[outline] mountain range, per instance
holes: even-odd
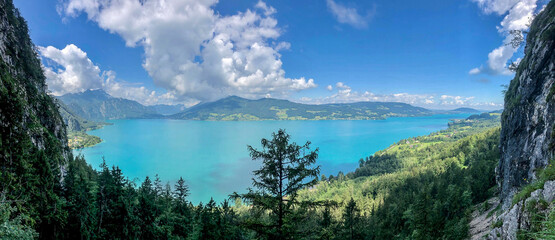
[[[410,105],[405,103],[391,102],[365,102],[325,104],[317,105],[297,103],[286,100],[267,98],[252,100],[234,96],[227,97],[213,102],[201,103],[189,108],[182,105],[161,105],[145,106],[135,101],[111,96],[102,90],[89,90],[84,92],[68,94],[58,97],[62,103],[63,116],[76,115],[88,120],[101,121],[112,119],[145,118],[165,118],[191,120],[210,120],[214,121],[243,120],[360,120],[383,119],[390,117],[404,117],[423,116],[435,114],[462,113],[479,113],[480,111],[469,108],[460,108],[449,111],[436,111]],[[73,113],[67,115],[63,112]],[[65,122],[69,124],[67,118]]]
[[[264,98],[256,100],[251,100],[235,96],[232,96],[212,102],[196,105],[182,112],[169,117],[176,119],[201,120],[347,120],[384,119],[388,117],[402,117],[432,115],[433,111],[424,108],[412,106],[404,103],[382,102],[366,102],[314,105],[297,103],[286,100],[268,98]]]
[[[154,110],[135,101],[127,99],[113,97],[102,90],[89,90],[79,93],[70,93],[58,97],[72,112],[86,119],[96,121],[102,121],[112,119],[143,118],[159,118],[163,117]]]

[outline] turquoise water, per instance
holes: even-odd
[[[212,197],[219,202],[235,191],[241,192],[251,185],[251,172],[259,166],[257,162],[250,159],[246,146],[260,147],[260,138],[271,138],[271,133],[283,127],[292,137],[293,141],[301,144],[310,139],[313,148],[319,147],[319,157],[317,163],[321,165],[322,175],[336,175],[338,171],[349,172],[356,168],[359,159],[370,155],[402,139],[426,134],[446,128],[450,119],[467,117],[469,113],[455,115],[438,115],[423,117],[399,118],[390,118],[386,120],[326,121],[194,121],[155,119],[151,120],[136,119],[111,121],[112,125],[88,133],[101,137],[104,141],[96,146],[74,152],[82,153],[91,165],[98,168],[104,157],[108,165],[118,165],[126,176],[140,184],[146,176],[158,174],[164,182],[169,181],[171,185],[181,176],[187,181],[191,191],[190,200],[195,203],[208,201]]]

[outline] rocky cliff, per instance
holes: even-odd
[[[502,116],[501,149],[502,156],[497,170],[498,180],[501,190],[500,195],[504,208],[509,208],[510,200],[519,187],[527,184],[536,179],[536,171],[546,166],[553,157],[555,141],[555,84],[555,3],[551,2],[534,20],[527,37],[525,51],[525,56],[519,64],[515,77],[511,82],[505,97],[505,108]]]
[[[15,135],[22,134],[30,139],[35,147],[42,149],[48,148],[46,141],[54,141],[58,143],[57,147],[63,159],[67,159],[69,152],[67,148],[66,130],[54,99],[47,94],[45,79],[37,53],[29,37],[26,23],[10,0],[0,0],[0,91],[0,122],[2,130],[2,144],[3,150],[10,145],[17,144],[14,140]],[[3,160],[10,155],[2,154]]]
[[[0,203],[13,205],[20,213],[32,216],[37,220],[31,224],[36,225],[39,233],[47,235],[57,227],[53,225],[54,213],[60,212],[60,199],[54,194],[60,190],[63,168],[71,156],[71,152],[67,145],[66,128],[59,113],[57,104],[47,93],[45,79],[38,56],[28,34],[27,24],[13,5],[12,0],[0,0],[0,152]]]
[[[526,40],[525,55],[518,67],[514,78],[511,82],[505,96],[505,107],[502,117],[502,126],[500,139],[501,157],[499,164],[496,170],[500,192],[501,210],[491,210],[481,221],[479,216],[472,221],[479,222],[472,227],[476,230],[473,239],[483,238],[483,230],[479,229],[479,224],[490,225],[492,230],[484,237],[488,239],[551,239],[555,237],[553,226],[555,217],[555,167],[553,163],[555,147],[555,8],[555,2],[551,1],[546,7],[534,20],[532,24]]]

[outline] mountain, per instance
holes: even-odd
[[[120,98],[116,98],[111,96],[102,90],[89,90],[79,93],[71,93],[58,97],[73,113],[85,119],[96,121],[101,121],[109,119],[145,118],[157,118],[162,117],[151,108],[142,105],[136,101]]]
[[[264,98],[256,100],[251,100],[235,96],[232,96],[215,101],[196,105],[187,109],[183,112],[170,116],[169,118],[195,120],[311,120],[364,119],[384,119],[388,117],[402,117],[431,115],[433,112],[424,108],[416,107],[404,103],[382,102],[364,102],[337,104],[331,104],[313,105],[296,103],[286,100],[268,98]]]
[[[67,164],[73,157],[67,144],[66,127],[54,99],[47,94],[47,89],[41,63],[34,46],[29,36],[26,22],[10,0],[0,0],[0,169],[0,183],[1,195],[0,206],[1,218],[0,239],[36,239],[40,236],[52,236],[60,225],[55,221],[65,217],[61,203],[66,202],[61,196],[63,178]]]
[[[70,108],[58,99],[55,100],[59,106],[59,111],[67,128],[68,134],[68,145],[71,149],[75,149],[94,146],[102,141],[98,136],[90,135],[85,132],[87,131],[97,129],[102,127],[106,125],[110,125],[110,123],[98,122],[92,121],[85,119],[78,115],[72,112]]]
[[[72,109],[71,109],[65,104],[59,100],[56,102],[59,106],[59,111],[66,125],[68,131],[70,132],[87,131],[97,129],[109,123],[97,122],[88,120],[74,113]]]
[[[168,115],[173,115],[183,111],[187,108],[186,106],[182,104],[170,105],[163,104],[160,104],[156,105],[149,106],[147,107],[158,114],[167,116]]]
[[[496,220],[501,223],[491,231],[490,236],[499,236],[505,239],[543,238],[532,234],[541,234],[541,230],[547,226],[550,240],[555,236],[555,208],[553,202],[555,198],[555,48],[555,2],[551,1],[534,19],[526,38],[525,56],[518,65],[514,78],[510,83],[505,95],[505,106],[502,114],[500,140],[501,157],[496,171],[503,211]]]
[[[472,108],[458,108],[456,109],[451,110],[448,112],[455,113],[479,113],[483,112]]]
[[[505,105],[502,120],[503,129],[501,133],[502,147],[504,149],[500,163],[499,170],[501,174],[499,179],[502,183],[501,198],[511,198],[516,188],[526,184],[527,179],[535,179],[535,169],[545,167],[554,156],[555,146],[555,47],[555,3],[551,2],[541,14],[535,19],[528,35],[525,51],[525,56],[520,63],[516,72],[515,77],[511,82],[505,96]]]

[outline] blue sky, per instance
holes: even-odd
[[[134,0],[105,1],[91,0],[14,0],[28,23],[32,40],[39,48],[45,67],[50,90],[56,95],[93,88],[103,88],[112,95],[136,100],[144,104],[169,103],[193,104],[200,101],[209,101],[231,95],[237,95],[249,98],[269,97],[284,98],[299,102],[316,103],[366,101],[400,101],[430,108],[450,108],[468,106],[483,109],[500,109],[503,102],[501,85],[506,84],[514,77],[502,67],[509,61],[517,61],[522,51],[505,46],[508,30],[525,30],[524,20],[539,10],[545,1],[528,0],[392,1],[379,0],[369,1],[319,0],[295,1],[224,0],[217,2],[213,0],[166,1],[150,0],[142,5]]]

